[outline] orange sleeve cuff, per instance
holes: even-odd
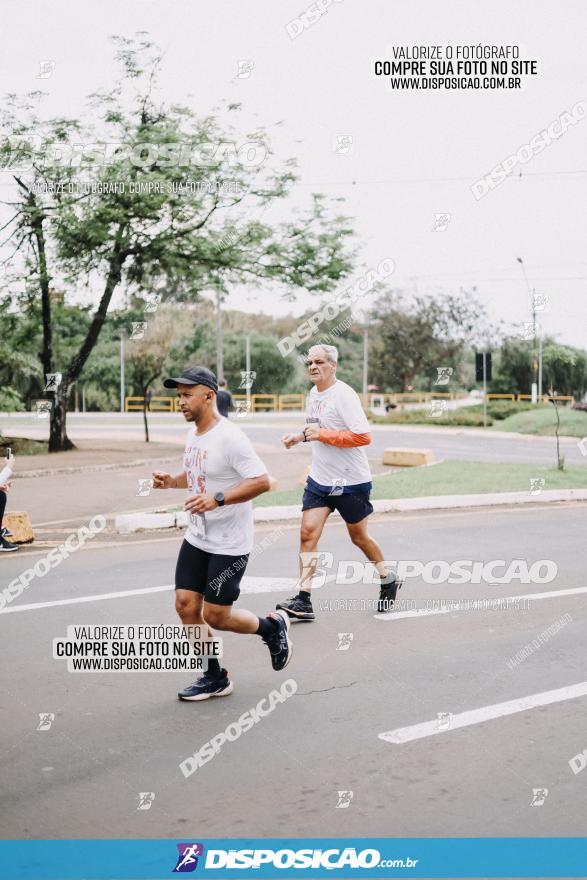
[[[371,443],[371,435],[369,432],[365,433],[355,433],[351,431],[339,431],[332,429],[320,428],[318,439],[321,442],[341,448],[347,448],[367,445]]]

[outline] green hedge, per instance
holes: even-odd
[[[7,412],[21,412],[25,410],[24,405],[18,393],[14,389],[9,386],[0,388],[0,411]]]

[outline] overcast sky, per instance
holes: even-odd
[[[469,186],[587,95],[586,10],[584,0],[474,0],[386,0],[342,0],[293,40],[284,26],[310,5],[306,0],[246,0],[206,3],[195,0],[68,0],[3,0],[0,63],[3,91],[20,93],[41,87],[49,93],[48,113],[80,115],[86,94],[111,82],[115,72],[109,36],[144,29],[166,50],[162,80],[166,99],[185,101],[203,114],[224,97],[245,102],[244,121],[267,125],[283,120],[271,138],[278,158],[297,157],[301,178],[289,206],[284,201],[278,210],[285,220],[293,204],[304,205],[313,190],[346,198],[345,212],[354,217],[364,261],[369,267],[390,256],[397,265],[393,285],[421,292],[448,292],[475,285],[491,316],[514,326],[529,320],[527,288],[516,257],[522,255],[531,287],[549,296],[550,304],[538,317],[545,331],[572,345],[587,346],[586,295],[587,118],[570,127],[562,137],[521,167],[522,177],[515,175],[477,202]],[[391,58],[391,45],[474,44],[520,45],[521,57],[538,60],[539,75],[526,79],[522,91],[393,91],[372,74],[374,59]],[[240,289],[231,295],[228,305],[279,314],[300,312],[316,300],[301,292],[296,306],[276,300],[275,293]],[[56,68],[49,79],[37,80],[40,60],[54,60]],[[343,156],[334,151],[337,136],[351,136],[353,149]],[[253,62],[250,77],[237,78],[237,64],[242,60]],[[436,213],[451,214],[445,231],[433,230]]]

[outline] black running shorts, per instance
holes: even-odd
[[[181,546],[177,562],[174,588],[188,590],[203,594],[205,601],[214,604],[228,606],[235,602],[240,592],[240,583],[248,561],[248,554],[237,556],[210,553],[194,546],[184,539]]]
[[[306,487],[303,495],[302,510],[317,508],[329,507],[331,511],[337,510],[346,523],[353,524],[358,523],[373,512],[373,507],[369,499],[370,492],[345,493],[338,495],[325,495],[317,493]]]

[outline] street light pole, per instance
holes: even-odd
[[[251,371],[250,332],[246,334],[246,345],[245,354],[246,362],[245,366],[246,372],[246,389],[247,409],[247,413],[250,412],[251,402],[251,388],[250,375]]]
[[[223,350],[222,327],[221,298],[221,294],[220,290],[216,290],[216,307],[215,311],[216,325],[216,337],[217,359],[217,380],[220,381],[224,379],[223,366]]]
[[[543,334],[541,330],[539,338],[539,345],[538,368],[538,398],[539,402],[542,402],[543,386]]]
[[[367,406],[367,402],[366,398],[368,390],[368,329],[366,326],[364,329],[363,364],[363,394],[365,398],[364,406]]]
[[[483,351],[483,424],[484,428],[487,428],[487,359],[487,355],[486,351]]]
[[[535,290],[530,288],[529,282],[526,273],[524,263],[521,257],[516,257],[521,267],[529,296],[532,316],[533,343],[532,358],[532,376],[531,395],[532,403],[537,403],[539,398],[538,381],[539,366],[537,356],[537,335],[536,312],[536,299]]]
[[[120,334],[120,412],[124,414],[125,408],[125,339],[124,330],[121,329]]]

